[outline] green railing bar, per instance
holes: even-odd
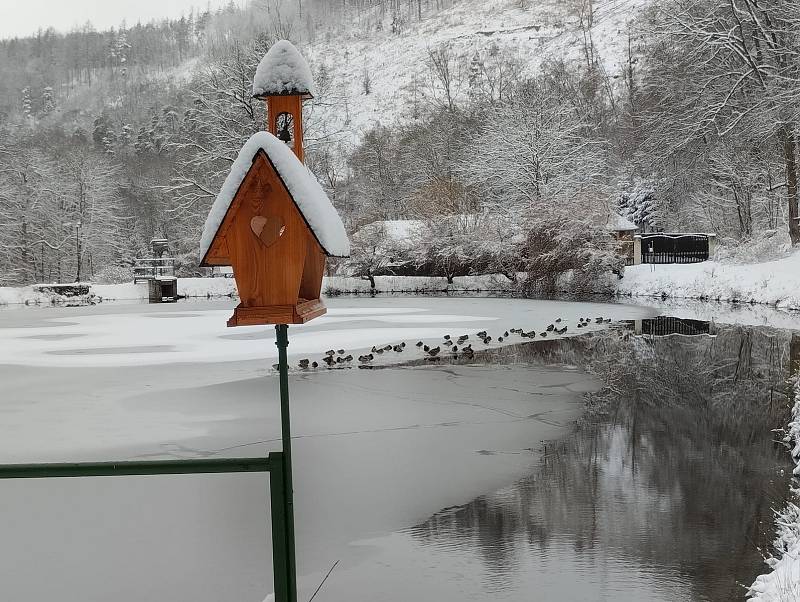
[[[244,472],[270,472],[274,463],[268,458],[256,458],[193,459],[181,460],[67,463],[33,464],[20,464],[0,465],[0,479],[51,478],[116,476],[149,475],[225,473]]]

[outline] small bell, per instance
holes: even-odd
[[[285,143],[289,144],[291,141],[291,134],[289,130],[287,121],[284,121],[284,124],[282,128],[278,133],[278,138]]]

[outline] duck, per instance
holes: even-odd
[[[606,323],[611,323],[612,319],[611,318],[607,318],[603,321]]]
[[[480,338],[485,338],[487,335],[487,331],[484,330],[477,333],[475,334]]]
[[[483,340],[484,344],[487,344],[491,342],[492,338],[492,337],[487,335]]]
[[[402,346],[398,344],[393,347],[393,351],[397,352],[401,352],[403,351],[403,347]]]
[[[431,357],[435,357],[441,350],[442,349],[438,346],[430,349],[429,348],[428,353]]]
[[[556,323],[560,323],[562,320],[562,318],[560,317],[555,320]]]
[[[314,361],[313,363],[312,361],[311,367],[315,369],[318,368],[319,365],[318,362]]]
[[[334,364],[334,360],[332,356],[327,355],[321,359],[330,367]]]
[[[334,356],[336,352],[332,349],[325,352],[325,355],[331,357],[329,356]]]
[[[542,337],[546,337],[547,336],[547,332],[544,332],[540,333],[541,338]]]
[[[602,323],[603,323],[604,319],[603,317],[596,317],[595,320],[595,322],[599,324]]]
[[[344,355],[345,351],[344,349],[341,349],[336,352],[340,355]]]
[[[451,338],[451,335],[447,334],[443,336],[444,340],[448,340],[448,342]]]
[[[469,339],[469,335],[466,335],[466,334],[459,337],[458,336],[457,342],[460,344],[462,344]]]
[[[503,336],[499,336],[498,338],[498,342],[503,342],[504,338]]]
[[[352,354],[348,354],[348,355],[344,357],[344,361],[350,363],[348,362],[352,362],[353,358],[353,356]]]
[[[423,351],[426,352],[427,352],[431,349],[430,348],[428,345],[424,345],[423,347]]]
[[[374,358],[373,354],[372,353],[368,354],[359,356],[358,361],[361,363],[367,363],[371,362]]]
[[[309,359],[301,359],[298,364],[301,369],[307,369],[309,366]]]
[[[416,347],[421,347],[423,346],[423,342],[421,341],[419,341],[416,343]]]
[[[546,331],[548,332],[552,332],[555,328],[554,324],[551,324],[547,326]]]
[[[509,335],[509,331],[505,331],[503,335],[503,337],[506,337],[506,339]]]

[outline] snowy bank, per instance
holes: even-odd
[[[800,507],[796,502],[791,502],[776,515],[777,537],[774,544],[778,556],[766,560],[772,571],[758,577],[748,592],[748,597],[757,602],[795,602],[800,599]],[[800,476],[800,380],[795,385],[795,403],[792,414],[792,419],[785,441],[792,447],[791,454],[796,466],[794,470],[795,477]],[[791,496],[796,500],[800,500],[800,489],[794,488]]]
[[[323,291],[326,295],[333,296],[342,294],[397,293],[473,292],[502,291],[509,290],[511,286],[509,279],[499,275],[456,277],[451,285],[444,277],[415,277],[383,276],[375,277],[376,288],[371,290],[369,281],[351,277],[332,276],[323,278]],[[178,278],[178,293],[179,297],[200,298],[234,297],[238,294],[235,280],[231,278]],[[104,301],[139,300],[148,300],[148,289],[146,283],[125,283],[123,284],[90,284],[90,292],[86,300]],[[0,287],[0,305],[15,304],[58,304],[62,299],[57,296],[36,291],[33,287]]]
[[[410,276],[378,276],[374,277],[376,288],[372,289],[369,280],[356,277],[334,276],[323,278],[323,293],[330,296],[354,293],[362,294],[377,293],[412,293],[505,291],[511,289],[511,282],[503,275],[485,275],[483,276],[473,276],[453,277],[453,283],[448,283],[446,277]]]
[[[787,309],[800,309],[800,251],[785,258],[764,263],[746,264],[728,264],[712,261],[694,264],[645,264],[626,267],[624,277],[618,284],[617,291],[619,295],[669,297],[768,304]]]
[[[0,305],[33,303],[34,304],[48,304],[52,302],[53,296],[36,290],[31,286],[25,287],[0,287]]]

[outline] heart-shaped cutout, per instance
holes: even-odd
[[[269,216],[267,217],[258,215],[253,217],[250,222],[251,230],[261,243],[268,247],[275,243],[284,233],[286,228],[282,217],[278,216]]]

